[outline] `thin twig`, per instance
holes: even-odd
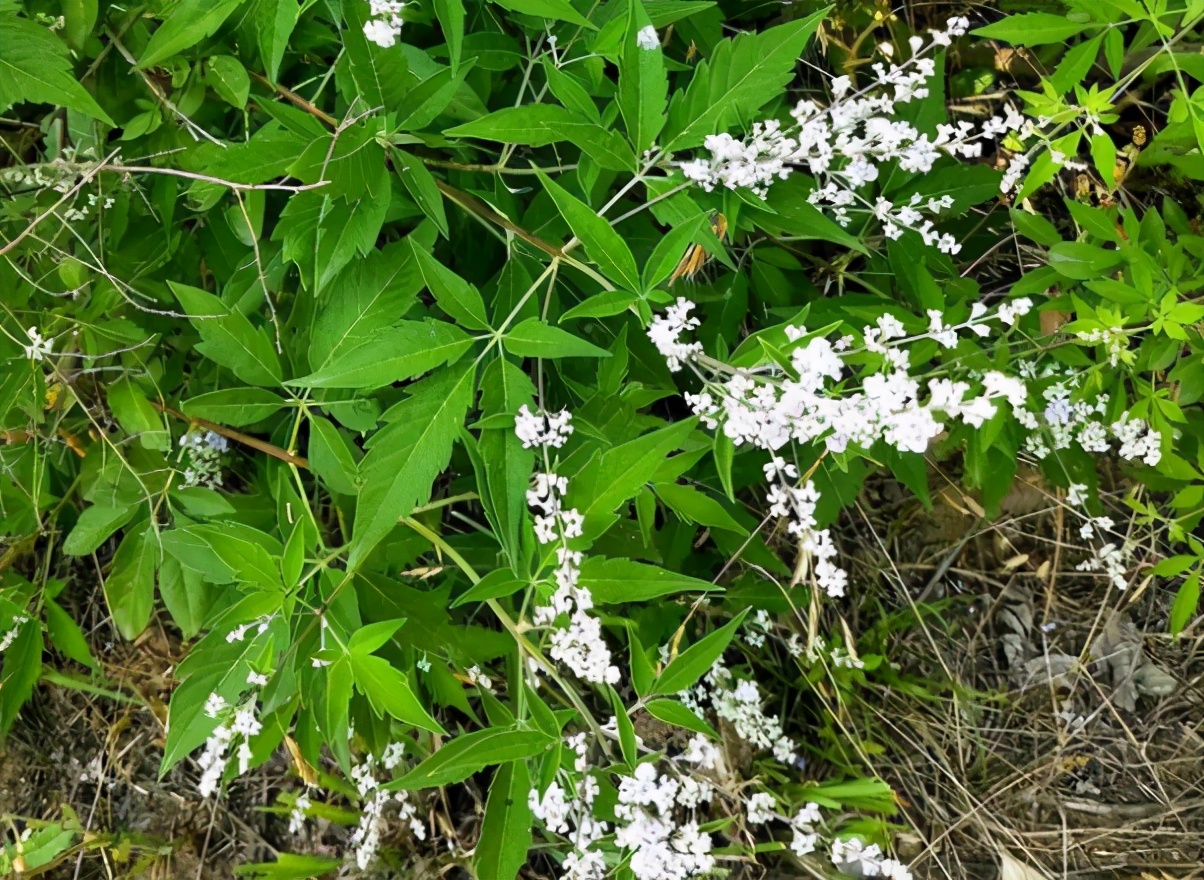
[[[67,192],[52,206],[32,221],[32,223],[15,238],[0,248],[0,256],[5,255],[13,249],[26,237],[44,220],[55,213],[60,206],[71,198],[97,174],[118,154],[119,150],[115,150],[81,178],[74,187]]]
[[[124,59],[131,65],[141,78],[147,87],[164,106],[182,122],[196,140],[204,139],[224,149],[226,145],[195,123],[174,104],[159,85],[143,70],[138,68],[137,62],[124,46],[119,37],[110,29],[106,27],[105,32]]]
[[[158,410],[179,420],[191,423],[229,439],[278,459],[299,468],[308,469],[309,464],[307,459],[254,437],[201,418],[192,417],[155,401],[150,403]]]
[[[245,184],[197,173],[175,169],[150,166],[114,165],[104,169],[111,173],[134,174],[157,174],[178,177],[210,183],[241,191],[263,190],[297,192],[316,189],[328,185],[329,181],[321,180],[312,184],[289,185],[285,184]]]
[[[506,230],[554,258],[564,259],[565,255],[560,248],[545,241],[532,234],[495,211],[481,200],[436,178],[436,185],[447,198],[464,209]]]

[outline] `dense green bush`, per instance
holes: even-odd
[[[47,667],[79,665],[59,683],[104,684],[92,647],[60,599],[72,583],[100,576],[114,628],[132,640],[159,614],[189,642],[170,704],[163,769],[195,760],[202,794],[212,797],[287,744],[302,782],[279,797],[298,828],[343,800],[358,807],[348,857],[371,868],[388,818],[424,838],[423,792],[460,783],[489,788],[476,850],[450,856],[481,878],[513,878],[530,858],[571,877],[687,878],[751,859],[807,860],[904,879],[908,869],[884,855],[896,806],[889,788],[847,757],[827,701],[903,680],[884,655],[899,621],[868,579],[843,567],[839,523],[871,474],[890,473],[928,505],[932,464],[960,477],[993,515],[1023,459],[1038,466],[1093,550],[1080,563],[1123,587],[1150,574],[1184,577],[1167,625],[1177,633],[1196,614],[1201,546],[1191,534],[1204,514],[1199,204],[1178,196],[1204,177],[1204,61],[1181,48],[1204,14],[1201,3],[1098,2],[1008,17],[972,33],[967,19],[910,24],[871,9],[657,0],[437,0],[431,5],[373,0],[182,0],[125,7],[89,0],[0,2],[0,126],[7,150],[0,232],[1,483],[0,733],[9,729]],[[1097,506],[1098,472],[1118,459],[1135,482],[1130,505],[1182,555],[1151,560]],[[1143,83],[1169,83],[1168,122],[1141,153],[1110,133],[1125,94]],[[1030,46],[1052,72],[1011,100],[970,56],[989,40]],[[36,868],[70,844],[74,826],[50,825],[3,855]],[[1139,204],[1120,189],[1133,162],[1157,168],[1170,194]],[[300,854],[257,869],[282,878],[336,869],[338,861]],[[845,610],[865,605],[870,627],[855,633]],[[1068,172],[1090,182],[1058,200]]]

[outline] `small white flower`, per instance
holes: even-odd
[[[39,332],[37,326],[32,326],[26,332],[31,344],[23,346],[26,357],[32,361],[39,362],[51,354],[54,340],[43,338]]]
[[[775,816],[776,803],[773,795],[765,792],[756,792],[749,798],[746,805],[747,821],[752,825],[764,824],[772,820]]]
[[[647,25],[639,30],[636,37],[636,42],[638,47],[643,50],[650,51],[658,49],[660,45],[659,39],[655,28],[651,25]]]

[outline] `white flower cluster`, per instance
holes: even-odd
[[[740,370],[704,357],[700,344],[681,338],[700,323],[689,315],[694,306],[682,297],[651,322],[647,333],[674,372],[688,364],[706,384],[700,393],[687,393],[684,398],[709,429],[722,431],[736,445],[749,444],[772,454],[764,468],[771,514],[788,519],[788,532],[795,537],[818,587],[831,597],[844,596],[849,578],[835,561],[838,554],[828,530],[817,528],[818,491],[779,451],[789,443],[805,444],[822,441],[830,452],[840,453],[852,446],[868,449],[880,440],[902,452],[923,453],[951,419],[978,428],[995,415],[1001,401],[1025,430],[1024,450],[1039,460],[1076,442],[1086,452],[1107,453],[1115,442],[1120,457],[1156,466],[1161,458],[1162,436],[1145,421],[1125,413],[1109,424],[1106,420],[1109,398],[1098,394],[1089,401],[1071,399],[1080,375],[1050,365],[1040,370],[1031,362],[1020,362],[1017,377],[998,371],[966,374],[966,380],[942,377],[928,380],[926,386],[912,376],[908,344],[929,339],[950,350],[958,345],[960,332],[989,337],[993,320],[1010,327],[1034,308],[1027,296],[1000,304],[993,314],[983,303],[973,304],[966,320],[953,324],[938,310],[928,310],[928,332],[909,337],[901,320],[888,313],[861,329],[862,347],[854,349],[852,335],[832,341],[795,326],[785,328],[794,379],[776,364]],[[1080,570],[1100,570],[1123,589],[1128,559],[1125,548],[1106,543]],[[1030,409],[1029,383],[1057,378],[1043,388],[1044,409]],[[860,389],[845,384],[868,353],[880,357],[860,372]],[[852,655],[832,656],[834,665],[856,669],[858,662]],[[971,381],[981,386],[973,394]]]
[[[289,833],[292,835],[299,835],[304,829],[308,813],[312,806],[312,802],[307,794],[303,793],[297,796],[291,809],[289,815]]]
[[[369,0],[372,18],[365,22],[363,30],[366,38],[371,42],[383,48],[389,48],[397,43],[402,29],[403,21],[400,13],[407,3],[400,0]]]
[[[1097,395],[1092,402],[1072,400],[1072,391],[1078,379],[1073,374],[1063,381],[1053,383],[1041,392],[1047,406],[1039,413],[1021,407],[1013,410],[1018,421],[1029,430],[1024,442],[1025,451],[1040,460],[1057,451],[1067,449],[1075,442],[1086,452],[1107,453],[1113,440],[1118,444],[1117,453],[1125,460],[1139,459],[1151,468],[1161,461],[1161,433],[1151,428],[1145,421],[1123,413],[1119,419],[1109,425],[1105,420],[1110,398],[1105,394]]]
[[[534,609],[533,619],[536,626],[552,626],[550,656],[578,677],[589,682],[616,684],[620,679],[620,671],[611,661],[611,653],[604,641],[599,620],[588,612],[594,605],[589,589],[579,583],[582,553],[570,549],[569,541],[582,535],[584,518],[576,509],[563,507],[563,499],[568,487],[567,479],[552,473],[546,450],[563,446],[572,432],[571,415],[567,410],[555,414],[533,413],[524,405],[516,416],[515,431],[525,447],[537,447],[544,451],[546,472],[534,474],[533,487],[526,492],[527,503],[535,513],[535,533],[541,545],[554,543],[558,566],[552,573],[556,588],[547,603]],[[567,622],[557,625],[566,616]]]
[[[806,166],[819,184],[808,196],[812,204],[828,208],[842,226],[851,223],[851,208],[873,213],[882,222],[885,235],[897,239],[907,228],[920,234],[928,245],[956,254],[961,247],[951,235],[938,233],[926,214],[939,214],[954,204],[948,197],[926,198],[917,193],[900,206],[879,197],[873,205],[857,191],[878,179],[882,166],[889,161],[908,173],[928,173],[942,153],[970,158],[981,155],[984,140],[1018,129],[1025,123],[1022,116],[1010,108],[1005,117],[993,117],[979,129],[966,122],[939,125],[933,138],[895,116],[897,106],[928,96],[927,82],[935,73],[934,51],[966,32],[969,23],[963,18],[950,19],[944,31],[932,31],[929,42],[916,35],[910,39],[911,58],[899,65],[873,64],[874,82],[864,90],[853,92],[850,77],[840,76],[831,81],[833,99],[826,108],[804,99],[790,112],[796,124],[787,130],[777,120],[755,123],[749,137],[741,141],[725,133],[708,136],[703,144],[710,155],[679,164],[683,175],[709,191],[720,185],[732,190],[747,188],[764,199],[773,180],[787,178],[795,166]]]
[[[0,653],[2,653],[10,647],[19,634],[21,626],[29,622],[29,617],[23,614],[17,614],[12,619],[11,626],[0,638]]]
[[[725,803],[734,792],[725,794],[711,781],[722,762],[720,750],[700,733],[695,735],[682,753],[672,758],[652,758],[637,765],[629,775],[620,775],[615,786],[614,825],[593,815],[594,803],[602,787],[588,760],[587,734],[580,733],[565,737],[565,745],[575,756],[573,774],[564,769],[542,794],[536,788],[529,792],[528,803],[536,819],[551,833],[567,836],[572,849],[562,864],[562,880],[603,880],[617,861],[627,863],[635,880],[680,880],[709,874],[716,869],[713,838],[704,829],[707,806],[723,798],[725,812],[735,805]],[[742,806],[749,827],[781,822],[792,830],[791,849],[799,858],[817,851],[824,841],[830,841],[833,864],[847,869],[856,860],[866,876],[880,876],[889,880],[911,880],[911,874],[902,863],[885,857],[877,845],[867,846],[859,839],[841,840],[821,831],[822,821],[819,806],[809,801],[791,815],[778,813],[778,799],[767,791],[753,791]],[[760,706],[754,685],[735,702]],[[730,689],[731,674],[723,670],[712,679],[723,680],[711,689]],[[763,716],[751,726],[760,729],[777,723]],[[604,850],[609,834],[618,853],[610,856]],[[686,695],[686,704],[699,711],[701,707]],[[750,720],[749,710],[736,714]]]
[[[406,791],[395,792],[382,789],[376,775],[378,765],[387,770],[393,770],[400,764],[404,749],[404,743],[392,743],[387,747],[379,760],[371,754],[362,762],[351,769],[351,776],[361,800],[361,816],[359,824],[351,839],[357,865],[361,871],[367,870],[375,860],[379,848],[386,820],[385,816],[386,808],[391,804],[398,805],[398,817],[400,821],[407,823],[413,836],[419,840],[425,840],[427,827],[417,818],[417,808]]]
[[[654,317],[647,331],[649,337],[666,361],[670,370],[675,372],[681,369],[683,363],[695,360],[702,352],[701,342],[685,342],[681,340],[682,335],[697,328],[700,324],[699,319],[688,314],[696,305],[680,296],[673,305],[668,306],[664,313]]]
[[[487,692],[493,693],[494,690],[491,678],[476,664],[466,670],[465,674],[470,683]]]
[[[864,877],[882,877],[888,880],[912,880],[912,874],[904,864],[893,859],[886,858],[877,844],[866,845],[861,839],[854,837],[847,839],[834,839],[831,844],[830,859],[833,865],[844,872]]]
[[[188,487],[201,486],[216,488],[222,486],[221,456],[230,448],[227,439],[211,430],[191,429],[180,438],[181,453],[188,461],[184,474],[184,485]]]
[[[614,845],[622,851],[636,880],[683,880],[713,871],[715,864],[711,835],[700,830],[693,812],[713,798],[714,790],[708,781],[675,771],[661,772],[654,761],[639,764],[632,775],[620,778],[615,807]],[[608,871],[605,855],[596,845],[611,831],[607,822],[594,818],[592,808],[600,787],[595,777],[585,773],[574,787],[570,783],[571,797],[559,782],[553,782],[541,796],[537,789],[530,792],[529,804],[535,816],[550,832],[567,835],[574,849],[563,862],[563,880],[602,880]]]
[[[834,562],[838,552],[827,529],[819,529],[815,514],[820,495],[810,480],[800,483],[799,469],[777,453],[786,444],[822,441],[833,454],[854,446],[867,449],[880,440],[902,452],[923,453],[952,418],[977,428],[996,413],[996,399],[1004,399],[1015,409],[1028,401],[1025,383],[994,371],[982,376],[982,391],[974,395],[968,382],[940,378],[929,381],[926,389],[909,374],[909,353],[902,345],[930,338],[949,349],[957,346],[959,331],[983,337],[991,332],[987,322],[997,319],[1008,326],[1032,309],[1031,301],[1022,297],[1001,306],[993,317],[984,305],[975,303],[966,321],[947,325],[939,312],[930,313],[929,332],[909,338],[901,320],[887,313],[862,330],[863,347],[851,350],[852,337],[843,337],[834,342],[823,336],[810,336],[804,327],[786,327],[786,338],[794,345],[790,362],[797,379],[784,376],[778,365],[746,370],[724,369],[727,379],[704,375],[699,344],[683,342],[680,335],[698,324],[696,319],[685,319],[693,305],[680,297],[664,316],[655,317],[647,333],[673,370],[691,362],[706,383],[706,391],[684,397],[708,428],[721,430],[736,445],[749,444],[772,453],[771,461],[764,466],[771,514],[789,518],[788,531],[796,538],[818,584],[830,597],[845,595],[848,574]],[[844,383],[852,368],[847,358],[863,359],[866,353],[880,356],[881,371],[862,373],[860,390],[848,390]]]
[[[259,696],[257,690],[253,690],[247,698],[233,707],[219,694],[211,692],[204,706],[204,713],[211,718],[221,720],[204,745],[204,749],[197,760],[202,772],[198,790],[202,797],[208,798],[218,790],[230,759],[230,749],[236,738],[241,738],[237,749],[238,775],[246,774],[252,755],[250,740],[261,732],[262,724],[257,717]],[[247,684],[257,688],[266,684],[266,677],[252,672],[248,675]]]
[[[26,333],[30,341],[28,345],[23,346],[26,358],[33,361],[38,362],[51,355],[54,342],[53,338],[47,339],[42,337],[37,327],[33,326],[27,329]]]
[[[523,404],[515,417],[515,434],[522,442],[524,448],[561,448],[573,431],[571,423],[571,414],[566,410],[556,413],[533,413]]]
[[[704,714],[708,706],[720,718],[730,723],[735,734],[755,749],[772,751],[775,758],[782,763],[792,765],[798,760],[797,743],[784,734],[781,720],[776,716],[765,713],[759,688],[755,681],[738,679],[720,660],[714,665],[693,688],[678,695],[684,705],[699,714]]]

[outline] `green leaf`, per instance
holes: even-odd
[[[243,381],[253,385],[279,385],[282,375],[280,360],[267,332],[262,328],[253,327],[248,319],[239,312],[230,310],[215,296],[197,288],[169,280],[168,284],[200,335],[202,342],[196,346],[196,350],[215,362],[230,369]]]
[[[719,736],[712,727],[691,710],[677,701],[666,699],[654,699],[644,705],[650,715],[666,723],[688,730],[704,734],[715,740],[720,740]]]
[[[308,451],[310,468],[324,481],[331,491],[354,496],[358,490],[356,483],[358,467],[345,441],[330,421],[311,412],[309,416],[310,434]]]
[[[791,78],[809,40],[828,12],[826,8],[801,19],[756,33],[747,33],[718,42],[708,60],[698,65],[686,90],[677,92],[670,102],[666,127],[661,139],[664,150],[680,150],[700,146],[707,135],[747,124],[758,109],[781,94]]]
[[[503,143],[533,146],[545,146],[570,138],[563,125],[573,123],[589,123],[588,119],[561,106],[553,104],[532,104],[518,107],[504,107],[478,119],[448,129],[442,134],[446,137],[475,138]]]
[[[1061,15],[1038,12],[1029,12],[1011,15],[1000,21],[970,32],[975,36],[1002,40],[1017,45],[1032,46],[1063,42],[1093,25],[1088,22],[1072,21]]]
[[[11,729],[21,708],[30,697],[42,673],[43,638],[40,626],[36,620],[27,620],[21,624],[16,624],[18,631],[12,642],[0,657],[4,666],[0,674],[0,739],[4,738]]]
[[[637,42],[637,34],[645,27],[653,26],[641,0],[628,0],[627,28],[619,65],[618,105],[637,157],[650,149],[664,125],[668,85],[663,55],[659,45],[652,49],[641,48]]]
[[[527,758],[543,752],[553,744],[554,739],[541,731],[491,728],[461,735],[453,739],[408,772],[382,787],[392,790],[418,790],[434,788],[462,781],[486,767]]]
[[[397,160],[395,164],[402,183],[423,212],[433,221],[445,239],[450,235],[441,193],[432,174],[421,161],[401,150],[394,150]]]
[[[503,343],[508,351],[520,357],[554,358],[577,357],[609,358],[611,353],[562,329],[548,325],[539,319],[531,317],[511,329],[504,338]]]
[[[350,74],[355,86],[354,96],[358,102],[354,108],[356,112],[382,107],[390,111],[398,110],[411,88],[412,79],[408,74],[406,56],[395,49],[385,49],[367,40],[363,29],[370,12],[370,4],[352,1],[341,6],[345,24],[340,34]]]
[[[246,105],[250,89],[250,79],[246,70],[238,59],[228,55],[220,55],[209,58],[205,64],[205,80],[223,100],[240,109]]]
[[[577,238],[584,244],[590,258],[608,278],[629,290],[635,291],[640,289],[639,274],[635,261],[627,244],[614,228],[587,205],[539,171],[539,178]]]
[[[256,593],[244,598],[226,612],[223,619],[229,624],[207,634],[193,646],[174,672],[181,684],[172,692],[169,708],[167,738],[160,767],[161,776],[188,754],[205,742],[219,723],[203,711],[209,694],[215,694],[233,704],[245,690],[252,662],[261,656],[279,631],[270,622],[262,634],[257,626],[251,626],[242,639],[227,639],[227,635],[239,624],[268,618],[281,610],[280,594]]]
[[[356,686],[367,698],[378,715],[388,715],[404,723],[439,734],[447,733],[428,712],[413,692],[405,675],[382,658],[353,652],[349,657],[350,666]]]
[[[604,453],[595,465],[576,475],[570,482],[569,497],[570,505],[582,512],[586,521],[585,534],[595,537],[608,527],[613,518],[608,517],[619,505],[635,496],[641,487],[649,481],[664,462],[669,452],[679,448],[695,426],[695,419],[686,419],[649,433],[613,448]]]
[[[1063,200],[1072,217],[1081,228],[1091,233],[1095,238],[1120,244],[1122,238],[1117,228],[1115,220],[1106,209],[1096,208],[1068,199]]]
[[[65,44],[46,28],[18,15],[10,7],[0,10],[0,85],[0,112],[24,101],[63,106],[113,126],[113,121],[74,76]]]
[[[84,44],[95,26],[98,15],[98,0],[65,0],[62,6],[65,20],[65,33],[72,48],[78,51],[83,48]]]
[[[443,68],[430,75],[410,91],[398,107],[398,129],[402,131],[419,131],[425,128],[449,107],[475,63],[475,59],[470,58],[454,73],[451,68]]]
[[[1197,570],[1186,578],[1177,592],[1170,611],[1169,620],[1169,630],[1172,636],[1181,633],[1194,616],[1198,607],[1201,593],[1201,575]]]
[[[258,422],[274,414],[284,407],[286,402],[278,395],[265,389],[244,387],[223,389],[196,396],[185,401],[180,405],[186,415],[234,427],[240,427]]]
[[[325,291],[334,279],[357,255],[368,256],[373,252],[390,204],[389,198],[365,196],[348,203],[342,199],[333,200],[319,190],[299,192],[293,195],[281,213],[279,222],[271,237],[283,244],[282,256],[298,265],[305,285],[318,293]],[[380,179],[376,186],[388,192],[390,173],[382,166],[377,169]]]
[[[546,19],[565,21],[591,29],[597,28],[571,6],[569,0],[491,0],[496,4],[507,10]]]
[[[138,438],[139,444],[144,448],[167,452],[171,445],[171,436],[164,426],[162,418],[136,385],[130,379],[121,379],[107,387],[107,400],[113,415],[122,427],[130,436]]]
[[[81,556],[91,554],[107,539],[132,518],[137,506],[117,508],[94,505],[85,509],[80,515],[75,525],[64,541],[62,549],[64,554],[71,556]]]
[[[1040,214],[1031,213],[1014,207],[1010,209],[1010,214],[1013,224],[1018,232],[1036,243],[1047,246],[1061,242],[1062,238],[1056,227]]]
[[[1116,169],[1117,151],[1114,141],[1108,133],[1103,132],[1091,137],[1089,144],[1094,167],[1104,183],[1111,189],[1116,186],[1115,173]],[[1116,33],[1115,30],[1108,33]]]
[[[52,643],[61,653],[84,666],[94,669],[100,669],[79,626],[58,603],[51,599],[46,599],[44,607],[45,618],[48,632]]]
[[[566,121],[558,126],[557,130],[601,167],[609,170],[630,172],[637,167],[636,156],[627,140],[617,132],[594,122]]]
[[[503,598],[514,594],[528,585],[528,581],[519,578],[509,569],[496,569],[488,574],[454,600],[450,607],[457,607],[469,603],[477,603],[492,599]]]
[[[447,44],[451,70],[455,73],[459,67],[464,37],[465,12],[463,0],[434,0],[433,7]]]
[[[425,321],[402,321],[396,326],[380,331],[356,347],[344,350],[316,373],[285,383],[303,387],[351,388],[373,390],[418,376],[444,364],[455,363],[472,345],[474,340],[456,326],[446,322],[429,320]]]
[[[416,262],[425,283],[440,308],[462,326],[472,329],[489,330],[489,322],[482,297],[477,289],[442,264],[427,250],[412,241]]]
[[[527,801],[532,785],[526,760],[516,760],[503,764],[498,770],[490,786],[479,838],[475,850],[473,863],[476,880],[515,880],[520,869],[525,865],[532,840],[532,813]]]
[[[175,557],[165,554],[159,567],[158,578],[159,592],[165,606],[185,637],[192,638],[201,630],[212,603],[212,597],[200,574],[190,569],[184,568]]]
[[[335,858],[309,855],[297,855],[282,852],[277,855],[277,861],[236,865],[233,869],[234,874],[240,877],[265,878],[263,880],[306,880],[331,874],[342,865],[343,861]]]
[[[243,0],[181,0],[172,9],[171,13],[154,33],[144,49],[137,65],[139,69],[146,69],[172,57],[195,45],[216,32],[230,15],[243,4]]]
[[[278,562],[282,549],[276,539],[254,528],[232,521],[204,524],[190,524],[163,532],[160,538],[163,549],[174,557],[184,566],[202,575],[205,579],[214,584],[239,583],[270,591],[279,591],[283,589]]]
[[[635,294],[621,289],[611,291],[603,291],[588,298],[567,311],[559,319],[561,323],[570,320],[593,317],[608,317],[622,313],[641,298]]]
[[[154,598],[154,576],[159,552],[152,529],[149,525],[143,529],[126,533],[114,556],[110,573],[104,581],[104,591],[109,610],[117,629],[124,638],[132,640],[144,630],[149,622]]]
[[[712,453],[718,475],[728,499],[734,502],[735,498],[732,477],[732,467],[734,459],[735,448],[731,439],[721,432],[716,432],[713,441]]]
[[[749,609],[745,608],[726,624],[689,647],[668,664],[658,678],[654,686],[654,693],[674,694],[692,687],[703,674],[710,669],[721,656],[734,637]]]
[[[718,501],[694,487],[672,483],[656,483],[653,488],[660,499],[677,514],[692,523],[708,527],[728,530],[743,535],[748,535],[747,529],[738,523]]]
[[[1060,60],[1055,71],[1047,80],[1060,95],[1086,80],[1099,53],[1104,37],[1104,31],[1096,36],[1071,47]]]
[[[347,646],[349,654],[371,655],[389,642],[400,627],[406,623],[405,619],[394,619],[369,624],[358,629],[352,634]]]
[[[481,380],[481,409],[483,417],[509,420],[501,428],[482,429],[476,448],[477,460],[474,460],[479,495],[494,533],[515,569],[523,570],[526,558],[521,538],[523,525],[528,515],[525,495],[535,459],[535,449],[524,447],[513,431],[513,416],[523,404],[533,405],[536,395],[535,387],[526,373],[504,358],[497,358],[485,368]]]
[[[317,374],[351,349],[371,340],[382,330],[395,324],[399,315],[404,313],[424,283],[416,262],[410,240],[406,239],[381,250],[373,250],[366,258],[349,267],[337,279],[338,296],[331,297],[314,321],[308,357],[312,368]]]
[[[353,569],[393,528],[401,517],[407,516],[417,506],[429,501],[433,481],[449,463],[453,444],[473,396],[474,364],[464,368],[450,368],[419,383],[410,397],[391,410],[392,421],[369,440],[369,452],[360,465],[363,484],[358,500],[349,565]]]
[[[1060,242],[1049,247],[1049,265],[1064,277],[1076,280],[1087,280],[1101,277],[1120,264],[1123,260],[1123,255],[1118,251],[1105,249],[1083,242]]]
[[[596,123],[600,123],[601,117],[594,99],[582,84],[568,72],[557,66],[550,54],[545,54],[541,60],[542,69],[548,83],[548,87],[554,97],[565,107]]]
[[[597,556],[588,556],[581,565],[581,583],[590,588],[595,602],[599,604],[615,604],[646,601],[668,595],[686,592],[709,592],[723,590],[710,582],[655,566],[623,558],[608,559]]]
[[[298,21],[301,12],[305,7],[294,0],[255,0],[255,7],[253,13],[260,57],[264,65],[267,78],[273,83],[277,82],[279,69],[291,35]]]

